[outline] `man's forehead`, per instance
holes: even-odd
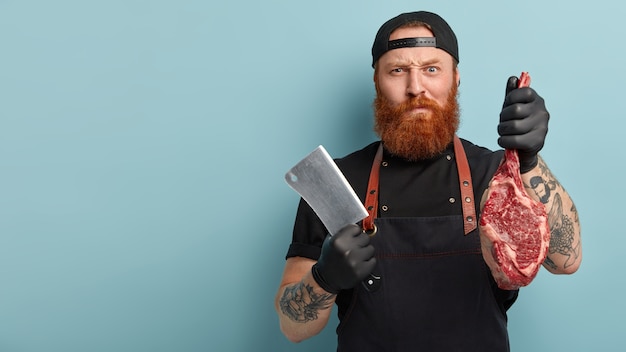
[[[426,37],[433,37],[433,33],[428,28],[423,25],[419,25],[421,26],[416,26],[402,27],[395,30],[389,35],[389,40],[401,39],[405,38]]]
[[[452,64],[453,60],[452,56],[440,49],[433,47],[407,47],[405,48],[401,48],[390,50],[381,56],[379,63],[380,65],[389,66],[406,66],[415,65],[420,66],[442,64],[448,63]]]

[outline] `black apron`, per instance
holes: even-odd
[[[355,351],[363,352],[372,351],[481,351],[509,351],[506,311],[496,297],[492,277],[482,257],[478,232],[475,226],[464,232],[469,216],[460,214],[451,216],[407,218],[374,218],[377,232],[371,239],[376,251],[377,266],[371,276],[352,290],[352,296],[338,327],[338,351],[344,352]],[[464,151],[459,152],[455,142],[455,156],[466,160]],[[469,221],[476,223],[475,217]]]

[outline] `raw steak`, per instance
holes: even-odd
[[[549,228],[546,211],[543,204],[530,198],[524,189],[519,168],[519,160],[516,150],[505,150],[504,159],[491,180],[479,224],[481,246],[484,259],[489,267],[500,289],[511,290],[527,285],[533,280],[547,255],[550,238]]]

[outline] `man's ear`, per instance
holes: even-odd
[[[378,71],[377,62],[374,67],[373,78],[374,83],[377,83],[377,75]]]

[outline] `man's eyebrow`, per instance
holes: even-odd
[[[404,67],[413,65],[413,61],[408,59],[399,58],[389,62],[386,66],[389,67]],[[428,66],[434,64],[440,63],[442,61],[438,58],[431,58],[417,63],[418,66]]]
[[[442,61],[438,58],[433,58],[424,61],[419,64],[422,66],[426,66],[434,64],[437,64],[441,62]]]

